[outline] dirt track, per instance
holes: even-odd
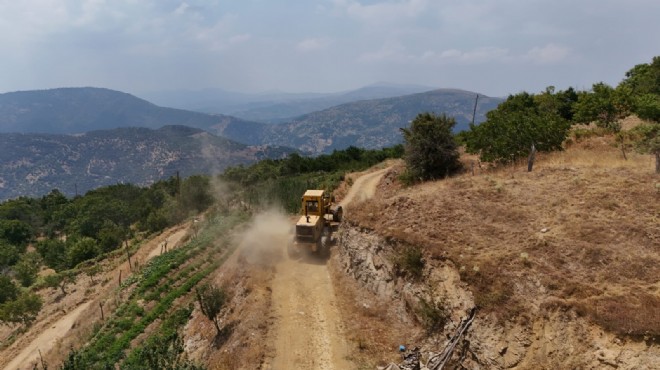
[[[390,167],[363,175],[356,180],[347,195],[341,202],[342,207],[346,208],[354,201],[362,201],[370,198],[375,195],[376,188],[381,178]]]
[[[81,313],[90,305],[91,301],[89,301],[82,304],[59,320],[49,328],[39,334],[39,336],[20,352],[18,356],[14,357],[11,362],[7,363],[6,369],[17,369],[21,366],[31,362],[38,358],[39,350],[46,351],[51,349],[62,336],[66,335]]]
[[[300,259],[286,258],[276,266],[276,273],[272,283],[272,304],[275,321],[269,340],[273,345],[275,352],[274,358],[266,362],[264,369],[271,370],[302,369],[339,370],[355,368],[349,358],[349,347],[344,335],[345,329],[339,312],[332,282],[324,260],[311,256],[305,256]],[[356,180],[353,186],[342,203],[345,207],[354,200],[362,200],[373,196],[379,180],[386,170],[381,170],[363,176]],[[282,243],[282,249],[286,255],[286,244]]]

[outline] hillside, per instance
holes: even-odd
[[[160,107],[129,94],[108,89],[87,87],[85,88],[62,88],[46,90],[13,92],[0,94],[0,132],[9,133],[43,133],[70,134],[98,130],[112,129],[120,127],[145,127],[155,129],[168,125],[183,125],[205,129],[222,120],[230,120],[234,117],[216,116],[177,109]],[[237,120],[237,125],[243,121]]]
[[[182,126],[167,126],[157,130],[145,128],[121,128],[110,130],[93,131],[77,135],[33,134],[0,134],[0,145],[3,149],[0,153],[0,200],[21,196],[41,196],[56,187],[68,195],[80,194],[100,186],[121,183],[132,183],[138,185],[147,185],[159,179],[174,176],[178,171],[183,177],[199,173],[218,173],[228,166],[253,162],[260,159],[281,157],[292,150],[276,148],[251,147],[223,138],[217,137],[199,129]]]
[[[420,347],[426,364],[430,352],[440,353],[473,307],[478,307],[476,318],[447,366],[471,369],[483,368],[500,369],[616,368],[623,369],[652,368],[660,355],[657,342],[660,335],[660,292],[657,278],[660,274],[659,183],[649,156],[633,155],[624,160],[611,135],[580,140],[563,152],[541,155],[533,172],[528,173],[523,165],[493,169],[477,167],[475,175],[468,173],[447,179],[404,188],[397,180],[403,165],[393,166],[379,184],[376,199],[347,208],[347,220],[332,268],[342,298],[347,331],[364,350],[355,352],[367,369],[386,361],[401,362],[391,350],[400,344]],[[463,156],[467,165],[475,158]]]
[[[535,169],[529,174],[524,166],[484,167],[446,179],[404,188],[397,178],[404,166],[394,160],[360,173],[349,174],[336,194],[345,208],[345,219],[337,234],[329,261],[309,254],[296,258],[286,257],[292,219],[272,211],[253,215],[249,222],[245,213],[220,206],[205,215],[156,235],[142,235],[131,241],[132,268],[122,249],[93,265],[78,266],[79,277],[67,286],[67,294],[55,288],[35,289],[46,304],[34,323],[19,334],[19,325],[1,327],[0,334],[7,345],[1,348],[0,365],[29,369],[42,358],[51,368],[72,357],[83,364],[130,366],[155,359],[171,364],[189,361],[209,369],[350,368],[371,369],[401,360],[398,346],[419,347],[425,364],[431,354],[441,352],[471,309],[477,307],[475,319],[451,357],[447,368],[484,369],[546,369],[585,368],[652,369],[657,362],[660,313],[659,273],[658,180],[648,156],[629,153],[624,161],[611,135],[569,139],[567,151],[539,155]],[[225,288],[229,298],[219,317],[223,330],[217,334],[213,323],[200,310],[193,287],[206,282]],[[466,165],[476,158],[463,154]]]
[[[216,125],[210,128],[215,133],[238,141],[250,138],[249,144],[281,145],[293,147],[303,151],[314,153],[327,153],[335,149],[343,149],[351,145],[366,148],[379,148],[394,145],[402,142],[400,128],[405,127],[421,112],[445,113],[456,118],[457,124],[455,131],[466,130],[472,118],[476,94],[468,91],[443,89],[428,92],[383,99],[367,100],[344,104],[301,116],[289,122],[276,125],[254,126],[255,132],[245,133],[240,125],[233,123]],[[482,122],[485,118],[485,113],[495,108],[503,100],[480,95],[475,122]]]

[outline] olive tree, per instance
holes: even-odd
[[[616,89],[602,82],[593,84],[591,92],[582,92],[579,96],[575,108],[574,120],[578,123],[587,124],[594,122],[599,126],[611,129],[615,131],[619,131],[620,127],[617,121],[630,113],[633,107],[633,103],[631,93],[631,89],[625,85],[620,85]]]
[[[479,154],[482,161],[504,163],[528,156],[535,151],[549,151],[560,150],[570,128],[570,122],[566,120],[555,111],[540,108],[533,95],[524,92],[510,97],[496,109],[487,113],[487,120],[479,125],[471,125],[470,131],[463,135],[467,152]]]
[[[449,117],[444,114],[438,115],[431,113],[421,113],[411,123],[410,127],[401,129],[405,142],[404,146],[405,150],[404,158],[407,165],[407,177],[412,180],[430,180],[440,178],[458,171],[461,167],[459,160],[458,147],[453,137],[452,130],[456,123],[454,117]]]
[[[218,315],[224,307],[228,299],[228,296],[224,289],[208,284],[206,284],[196,289],[196,296],[202,312],[206,317],[213,321],[219,336],[221,333],[221,329],[219,323]]]
[[[42,307],[43,301],[37,294],[29,291],[21,293],[15,300],[8,301],[0,305],[0,322],[3,322],[7,324],[20,323],[27,325],[31,323],[35,319]]]

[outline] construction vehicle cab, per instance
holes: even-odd
[[[301,198],[301,215],[296,224],[294,239],[292,244],[289,248],[289,254],[295,254],[302,250],[306,250],[322,254],[327,253],[332,234],[337,227],[343,215],[343,211],[341,206],[334,205],[334,197],[329,196],[324,190],[307,190]]]

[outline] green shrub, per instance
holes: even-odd
[[[447,304],[445,300],[435,301],[428,301],[422,298],[417,312],[426,331],[430,334],[436,331],[443,329],[450,316],[448,309],[446,308]]]
[[[423,258],[423,254],[421,248],[416,246],[408,246],[402,249],[397,259],[398,265],[406,272],[411,276],[416,279],[420,278],[422,276],[425,263]]]
[[[418,115],[411,123],[410,128],[401,128],[405,142],[405,160],[410,179],[429,180],[441,178],[454,173],[462,167],[459,161],[458,147],[454,139],[452,130],[456,123],[454,118],[443,115],[435,115],[431,113],[424,113]]]

